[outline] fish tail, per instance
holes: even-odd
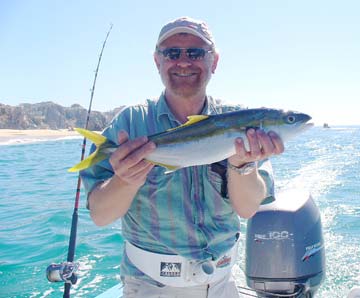
[[[100,134],[92,131],[80,128],[75,128],[75,130],[86,138],[93,142],[97,147],[107,141],[107,138]]]
[[[103,160],[107,157],[107,154],[99,152],[99,150],[95,150],[95,152],[94,152],[85,159],[80,162],[68,170],[68,172],[77,172],[86,169],[99,162]]]
[[[99,151],[99,146],[103,144],[107,141],[107,138],[102,135],[92,131],[80,128],[75,128],[75,130],[86,138],[93,142],[96,146],[98,148],[90,155],[85,159],[80,162],[68,170],[70,172],[77,172],[85,169],[103,160],[107,157],[107,155]]]

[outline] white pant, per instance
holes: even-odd
[[[213,284],[189,287],[173,287],[169,286],[159,287],[137,278],[128,276],[125,275],[123,293],[123,298],[239,298],[239,296],[235,282],[231,274],[230,274],[221,280]]]

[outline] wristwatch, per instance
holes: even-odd
[[[227,164],[228,168],[236,172],[240,175],[247,175],[253,172],[257,167],[257,163],[254,161],[252,162],[246,163],[243,165],[239,167],[237,167],[228,162]]]

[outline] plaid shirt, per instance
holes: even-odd
[[[167,254],[178,254],[188,258],[201,260],[210,259],[215,260],[231,248],[237,239],[240,228],[240,224],[238,216],[231,206],[226,187],[226,160],[212,165],[195,166],[181,169],[165,175],[165,169],[156,165],[149,174],[145,183],[139,190],[125,216],[121,218],[122,224],[122,234],[124,238],[139,247],[149,251]],[[120,130],[127,131],[130,139],[141,136],[155,134],[180,125],[168,107],[163,93],[158,100],[148,100],[146,104],[133,106],[123,109],[120,113],[104,131],[103,135],[117,144],[117,135]],[[109,161],[105,160],[90,168],[80,172],[87,194],[98,184],[110,178],[113,174]],[[224,105],[208,96],[202,114],[208,115],[222,113],[241,109],[241,106]],[[268,197],[273,197],[273,180],[271,166],[268,161],[260,162],[259,171],[266,183]],[[144,275],[136,269],[124,254],[121,267],[121,275]]]

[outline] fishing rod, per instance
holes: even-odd
[[[67,261],[60,264],[52,264],[47,267],[46,271],[47,279],[51,282],[64,282],[64,289],[63,298],[70,298],[70,292],[71,286],[77,282],[77,277],[76,272],[80,264],[74,263],[75,250],[76,246],[76,240],[78,221],[78,210],[80,198],[81,178],[79,173],[77,184],[75,199],[74,210],[73,210],[71,227],[67,257]],[[113,25],[111,24],[104,41],[102,47],[99,57],[91,90],[91,94],[90,99],[85,125],[85,129],[88,129],[89,122],[93,99],[96,83],[98,73],[104,49],[108,38],[112,29]],[[86,137],[84,137],[82,145],[81,157],[81,161],[84,159],[86,146]]]

